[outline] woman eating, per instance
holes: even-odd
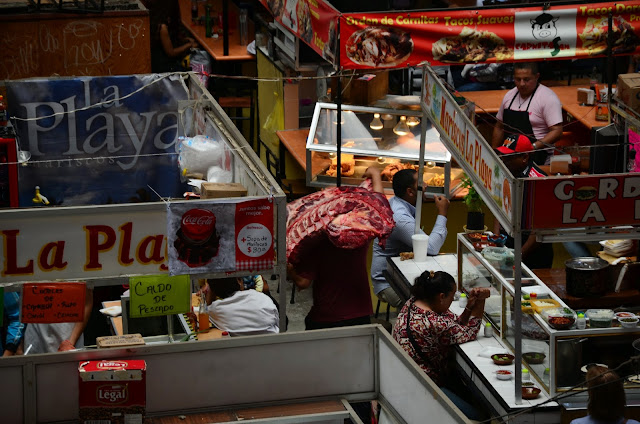
[[[411,291],[412,296],[403,307],[393,328],[393,337],[407,352],[413,359],[461,410],[471,419],[478,419],[476,409],[454,393],[450,388],[456,378],[448,375],[447,368],[447,360],[450,346],[475,340],[480,327],[485,301],[489,296],[489,288],[475,288],[468,293],[468,304],[462,313],[458,316],[449,311],[456,289],[455,279],[446,272],[426,271],[416,279]]]

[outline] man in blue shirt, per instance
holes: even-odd
[[[395,196],[389,200],[396,225],[386,243],[385,248],[379,246],[377,238],[373,244],[373,255],[371,269],[371,276],[374,291],[378,298],[397,308],[403,304],[402,300],[389,284],[383,275],[383,271],[387,269],[387,257],[399,256],[400,252],[412,251],[412,238],[415,228],[415,217],[418,192],[417,187],[418,176],[416,170],[409,169],[399,171],[394,175],[392,184]],[[447,233],[446,225],[449,200],[443,196],[433,196],[438,215],[428,241],[428,255],[437,255],[445,240]]]

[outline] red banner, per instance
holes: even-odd
[[[529,195],[525,204],[525,220],[523,228],[547,229],[556,228],[628,225],[640,225],[640,178],[639,174],[625,175],[618,174],[576,178],[541,178],[528,180],[526,185]]]
[[[608,28],[608,13],[613,12],[613,53],[617,55],[635,53],[640,43],[640,0],[620,3],[603,3],[576,5],[554,6],[544,10],[540,7],[463,10],[402,11],[344,14],[340,16],[341,56],[340,67],[345,68],[383,68],[415,66],[427,60],[431,65],[497,62],[603,56],[606,52]]]
[[[270,11],[276,20],[295,34],[324,58],[330,62],[334,62],[335,48],[337,33],[337,20],[340,13],[325,0],[259,0],[263,5]]]

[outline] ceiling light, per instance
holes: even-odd
[[[380,119],[380,114],[376,113],[375,113],[373,118],[370,124],[370,128],[374,130],[380,130],[383,128],[383,124],[381,120]]]
[[[417,126],[420,122],[420,119],[416,116],[409,116],[407,119],[407,125],[411,127]]]
[[[406,116],[402,116],[401,115],[400,120],[397,124],[393,129],[394,133],[400,136],[402,136],[406,135],[410,133],[410,129],[407,124],[406,120]]]

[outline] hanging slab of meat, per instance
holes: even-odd
[[[313,246],[318,238],[326,235],[335,246],[348,249],[360,248],[378,236],[382,246],[394,227],[393,213],[385,196],[367,189],[366,185],[359,187],[339,187],[326,189],[304,197],[290,203],[287,207],[288,214],[287,225],[287,257],[289,262],[294,264],[304,260],[306,254],[312,254]]]

